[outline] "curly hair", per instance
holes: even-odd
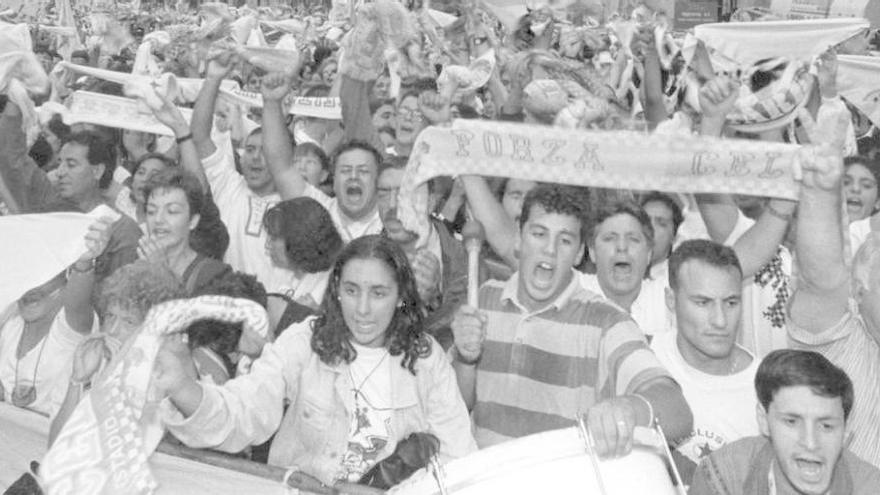
[[[548,213],[555,213],[563,215],[569,215],[574,217],[581,223],[580,234],[581,243],[585,241],[588,226],[587,193],[584,189],[575,187],[550,184],[539,184],[527,193],[523,202],[522,211],[519,221],[520,229],[524,226],[531,216],[533,206],[539,206]]]
[[[189,216],[192,217],[197,214],[201,214],[205,200],[205,196],[201,186],[197,178],[191,173],[178,167],[172,167],[159,172],[149,178],[144,187],[144,197],[148,200],[154,191],[179,189],[184,192],[189,208]]]
[[[132,309],[138,311],[140,315],[145,316],[152,307],[163,302],[186,297],[184,289],[176,275],[164,266],[150,263],[143,260],[138,260],[130,264],[122,266],[115,271],[102,282],[98,292],[97,308],[100,315],[106,315],[109,307],[113,305],[118,305],[126,309]]]
[[[357,238],[345,247],[335,262],[327,292],[321,305],[319,315],[312,323],[311,348],[326,365],[335,366],[341,362],[350,363],[357,357],[357,353],[350,341],[351,333],[345,322],[339,298],[339,288],[342,271],[349,261],[357,259],[373,259],[381,261],[394,273],[398,289],[399,304],[385,333],[386,338],[385,345],[392,356],[405,354],[400,365],[415,375],[416,359],[428,357],[432,351],[432,343],[424,329],[424,316],[423,305],[418,294],[413,273],[407,258],[398,244],[379,235],[370,235]]]
[[[285,246],[285,253],[291,266],[309,273],[316,273],[328,270],[343,246],[343,242],[327,210],[313,198],[300,197],[280,202],[267,211],[263,219],[264,226],[270,237],[283,239]]]

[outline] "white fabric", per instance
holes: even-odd
[[[775,325],[767,313],[773,306],[778,304],[777,295],[779,283],[787,283],[791,280],[792,270],[792,258],[790,252],[782,246],[780,253],[781,263],[781,277],[775,276],[768,282],[758,283],[755,276],[745,279],[743,283],[741,329],[738,341],[741,345],[761,359],[771,351],[788,347],[788,339],[785,324],[777,321]],[[748,230],[754,225],[755,221],[745,216],[739,209],[736,226],[723,244],[731,246]],[[779,308],[782,312],[786,308]]]
[[[864,219],[852,222],[849,225],[850,246],[851,254],[855,254],[867,238],[872,231],[871,222],[871,216]]]
[[[710,375],[694,368],[685,361],[676,343],[676,332],[671,332],[656,336],[651,342],[651,347],[657,357],[680,386],[694,416],[694,428],[689,437],[676,447],[679,452],[697,464],[708,454],[726,444],[745,437],[759,434],[756,416],[757,399],[754,384],[754,378],[758,367],[759,361],[753,357],[748,367],[738,373],[724,376]]]
[[[173,131],[154,117],[153,113],[144,105],[135,99],[82,91],[77,91],[70,97],[68,110],[61,113],[63,122],[68,125],[79,123],[86,123],[155,134],[169,136],[174,136]],[[180,108],[182,116],[189,122],[192,115],[192,110],[185,108]]]
[[[236,270],[254,275],[266,286],[267,291],[274,292],[275,288],[270,285],[275,280],[279,280],[281,276],[274,273],[282,269],[274,266],[265,248],[268,234],[263,226],[263,215],[281,199],[277,192],[266,196],[258,196],[250,190],[244,178],[236,171],[229,133],[223,133],[218,143],[216,151],[202,162],[215,202],[220,212],[221,219],[228,229],[230,241],[224,260]]]
[[[388,441],[393,409],[389,399],[392,393],[391,384],[391,360],[385,347],[369,348],[351,342],[357,353],[357,357],[350,366],[352,382],[358,392],[355,404],[357,409],[352,417],[349,433],[349,445],[342,458],[342,469],[350,482],[355,482],[374,465],[383,447]]]
[[[2,400],[9,402],[16,385],[27,386],[35,385],[36,399],[28,408],[51,416],[57,413],[66,394],[72,369],[74,351],[84,337],[69,326],[63,307],[55,317],[47,335],[19,360],[16,357],[17,348],[21,339],[24,328],[24,320],[16,313],[0,327],[0,381],[5,392]],[[94,318],[92,332],[98,331],[97,317]],[[16,382],[16,365],[18,361],[18,373]]]
[[[828,48],[850,38],[870,26],[865,19],[832,19],[755,22],[738,22],[703,24],[694,28],[695,36],[704,43],[713,52],[713,66],[720,56],[743,66],[750,66],[759,60],[777,57],[785,57],[797,60],[807,61],[823,52]]]
[[[880,58],[872,56],[839,55],[838,59],[837,86],[840,95],[868,117],[875,126],[880,126],[880,99],[878,93],[878,81],[880,81]]]
[[[665,289],[667,285],[667,276],[654,279],[642,279],[641,290],[632,305],[629,313],[642,331],[648,336],[654,336],[664,333],[668,333],[671,326],[669,312],[665,304]],[[605,297],[608,302],[617,306],[613,301],[604,294],[599,283],[598,278],[595,274],[581,273],[580,278],[581,285],[589,291]]]
[[[0,271],[3,281],[0,285],[0,313],[27,291],[45,283],[67,268],[87,251],[84,239],[90,225],[103,216],[108,216],[116,220],[121,215],[103,204],[87,214],[66,212],[56,213],[0,216]]]
[[[299,301],[307,297],[316,303],[320,305],[323,299],[329,280],[330,274],[330,270],[314,273],[307,273],[301,277],[297,277],[292,271],[286,270],[279,270],[274,273],[282,279],[272,282],[275,291],[283,294],[289,297],[295,301]]]
[[[359,220],[353,220],[346,217],[342,212],[339,207],[337,198],[332,198],[310,184],[307,184],[303,195],[312,198],[321,204],[329,213],[344,243],[348,243],[357,238],[365,235],[380,234],[383,228],[383,224],[377,210],[364,218]]]

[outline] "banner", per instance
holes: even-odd
[[[85,123],[168,136],[175,136],[173,132],[169,127],[157,120],[150,109],[143,103],[133,99],[83,91],[76,91],[70,97],[68,111],[61,114],[64,124],[71,125],[78,123]],[[192,110],[185,108],[179,108],[184,118],[189,122],[192,115]]]
[[[605,132],[561,129],[553,127],[471,120],[456,120],[451,127],[429,127],[420,134],[414,146],[399,193],[401,220],[408,229],[420,234],[427,233],[427,187],[418,187],[433,177],[467,174],[504,177],[592,187],[691,193],[725,193],[798,199],[799,185],[794,179],[792,171],[800,146],[760,141],[733,140],[692,136],[651,135],[637,132],[621,131]]]
[[[289,114],[333,120],[342,120],[342,108],[340,98],[336,97],[294,97],[288,110]],[[236,102],[250,107],[263,108],[263,99],[260,93],[251,92],[237,88],[221,88],[221,94],[227,96]]]
[[[869,27],[869,23],[863,19],[824,19],[818,20],[749,22],[717,23],[696,26],[694,30],[695,36],[705,43],[713,57],[713,64],[719,55],[745,68],[760,60],[777,57],[785,57],[796,60],[809,61],[829,48],[850,38]]]
[[[838,59],[837,85],[839,94],[869,118],[874,125],[880,127],[880,57],[840,55]]]
[[[192,322],[206,318],[229,322],[242,322],[246,331],[253,331],[264,337],[268,334],[268,321],[265,309],[252,301],[221,296],[202,296],[194,299],[168,301],[152,308],[134,340],[110,366],[109,371],[79,403],[42,462],[40,473],[49,495],[102,494],[143,494],[155,492],[157,485],[147,461],[161,438],[162,431],[157,412],[160,399],[151,386],[153,367],[164,336],[184,331]]]

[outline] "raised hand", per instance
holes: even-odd
[[[83,383],[91,381],[94,375],[100,367],[103,361],[111,359],[112,355],[111,351],[106,342],[106,335],[95,335],[89,337],[80,343],[76,349],[74,354],[71,381],[79,383]]]
[[[441,267],[440,262],[435,255],[426,249],[421,249],[409,258],[413,270],[417,288],[419,295],[423,302],[430,306],[431,302],[438,297],[440,291]]]
[[[110,238],[110,234],[114,221],[111,217],[101,217],[90,226],[85,238],[85,242],[87,250],[76,262],[90,262],[102,254],[107,247]]]
[[[718,119],[723,120],[733,109],[739,94],[740,85],[738,81],[728,76],[722,76],[716,77],[705,84],[699,91],[699,101],[702,114],[704,119]]]
[[[430,124],[435,125],[443,124],[449,122],[451,119],[450,100],[433,91],[427,91],[420,94],[418,101],[418,105],[421,112],[424,117]]]
[[[290,77],[283,73],[277,72],[268,74],[262,79],[261,92],[264,100],[269,101],[278,101],[283,100],[290,90]]]
[[[155,236],[150,235],[146,235],[141,237],[138,243],[137,253],[140,259],[145,260],[149,262],[167,266],[168,264],[168,260],[166,255],[164,243],[158,240]]]
[[[486,330],[488,319],[486,315],[478,309],[467,305],[462,305],[456,313],[451,324],[451,328],[453,335],[456,351],[462,360],[468,363],[476,362],[480,358],[482,351],[482,345],[486,335]]]
[[[795,178],[799,180],[805,188],[814,189],[831,192],[836,190],[840,187],[840,183],[843,172],[843,161],[839,152],[832,147],[827,145],[812,149],[806,148],[799,151],[798,160],[798,166],[795,171]]]

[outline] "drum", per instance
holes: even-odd
[[[572,493],[596,495],[680,495],[683,491],[678,491],[668,468],[667,457],[653,430],[637,428],[635,446],[629,455],[618,458],[600,459],[592,456],[577,428],[569,428],[531,435],[481,450],[463,458],[454,460],[438,469],[440,481],[431,468],[417,472],[413,477],[390,490],[387,494],[404,495],[437,495],[515,494]],[[598,477],[594,466],[598,466]]]

